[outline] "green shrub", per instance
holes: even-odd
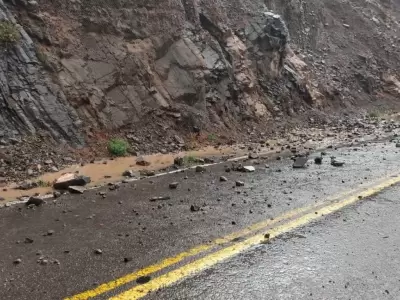
[[[1,22],[0,20],[0,43],[8,45],[8,44],[12,44],[16,43],[20,39],[20,35],[19,30],[15,24],[11,22],[6,20],[2,20]]]
[[[111,154],[117,156],[122,156],[126,155],[128,147],[128,143],[125,140],[116,138],[109,141],[108,145],[108,149]]]
[[[213,134],[209,134],[207,137],[208,141],[213,142],[217,140],[217,136],[216,135],[212,133]]]

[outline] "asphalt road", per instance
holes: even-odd
[[[0,299],[88,299],[90,295],[100,300],[119,295],[143,284],[143,288],[177,268],[182,268],[203,258],[203,264],[208,266],[186,276],[171,275],[166,287],[146,295],[150,299],[399,299],[400,273],[398,266],[400,239],[397,229],[399,224],[398,187],[392,187],[377,195],[318,219],[281,234],[266,242],[238,251],[243,241],[254,233],[234,238],[226,245],[214,240],[263,222],[287,222],[281,216],[314,205],[328,204],[335,198],[345,198],[344,193],[354,190],[367,190],[371,184],[400,172],[398,149],[391,143],[330,150],[321,167],[311,162],[307,169],[294,170],[289,159],[258,162],[255,173],[224,172],[224,165],[209,167],[205,173],[197,173],[193,170],[124,184],[112,192],[107,187],[86,192],[82,195],[66,195],[35,209],[28,209],[23,204],[0,209],[0,224],[2,231],[0,238]],[[207,257],[214,252],[234,245],[224,260],[216,263]],[[329,164],[329,154],[347,162],[343,168],[335,168]],[[147,273],[142,269],[162,261],[160,266]],[[171,200],[149,201],[154,196],[169,196]],[[168,184],[175,181],[180,183],[177,190],[169,190]],[[235,187],[235,180],[243,181],[245,186]],[[174,261],[163,259],[177,256],[185,258]],[[227,176],[228,182],[220,182],[220,176]],[[200,211],[190,211],[192,205]],[[98,192],[107,192],[105,198]],[[187,250],[200,246],[196,251]]]

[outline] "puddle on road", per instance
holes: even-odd
[[[190,156],[202,158],[207,157],[218,157],[226,155],[243,155],[247,151],[232,147],[221,147],[217,149],[211,146],[195,151],[182,152],[171,154],[158,154],[143,156],[150,162],[150,166],[142,166],[136,165],[136,157],[122,157],[111,160],[110,158],[101,160],[91,164],[87,164],[83,166],[79,165],[73,165],[57,172],[44,174],[36,178],[32,178],[32,181],[39,181],[52,183],[64,173],[72,173],[79,172],[79,174],[91,177],[92,182],[88,186],[102,185],[111,182],[119,181],[123,179],[122,173],[127,170],[132,170],[137,172],[141,170],[160,170],[173,165],[174,158],[178,156]],[[40,187],[28,190],[18,190],[14,188],[18,185],[14,183],[4,188],[8,190],[0,192],[0,196],[5,199],[1,203],[16,199],[22,196],[30,196],[38,193],[42,195],[50,193],[53,191],[52,187]]]

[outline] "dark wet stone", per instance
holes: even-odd
[[[308,157],[297,157],[294,162],[293,164],[293,168],[297,169],[300,168],[306,168],[306,165],[308,161]]]
[[[26,201],[26,206],[34,205],[35,206],[39,206],[45,203],[45,202],[42,198],[33,196],[32,197],[31,196],[27,202]]]
[[[143,156],[141,156],[136,159],[136,164],[142,166],[149,166],[150,164],[150,162],[146,160]]]
[[[91,182],[91,181],[90,177],[86,176],[73,174],[72,173],[70,174],[66,174],[60,177],[53,185],[54,189],[62,190],[66,190],[67,189],[71,186],[84,186],[89,183]]]
[[[315,164],[321,165],[322,163],[323,157],[316,157],[314,160]]]
[[[197,166],[195,170],[195,171],[200,173],[201,172],[205,172],[206,170],[206,168],[202,166]]]
[[[196,205],[191,205],[190,210],[192,212],[198,212],[200,209],[200,207]]]
[[[80,186],[70,186],[69,185],[68,190],[70,193],[79,194],[83,194],[86,189],[84,187]]]
[[[178,182],[173,182],[169,184],[169,188],[172,189],[177,189],[177,188],[179,184]]]
[[[151,279],[151,277],[149,276],[142,276],[136,279],[136,281],[137,284],[143,284],[148,283]]]
[[[220,179],[221,182],[226,182],[228,180],[225,176],[221,176]]]

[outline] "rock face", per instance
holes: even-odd
[[[397,2],[389,0],[343,0],[311,0],[306,2],[299,0],[212,0],[130,1],[126,0],[80,1],[42,0],[33,6],[22,0],[14,0],[7,9],[0,1],[0,17],[12,20],[11,9],[21,25],[21,42],[10,50],[1,52],[0,82],[2,90],[0,124],[8,136],[45,131],[57,139],[65,139],[72,143],[81,144],[85,135],[97,130],[110,131],[122,128],[146,129],[162,138],[168,128],[177,131],[220,128],[233,130],[245,122],[277,122],[287,116],[303,116],[306,112],[330,110],[343,108],[359,110],[360,105],[373,105],[378,98],[386,106],[395,105],[394,98],[398,97],[400,60],[397,46],[400,8]]]
[[[71,143],[76,144],[83,144],[83,137],[79,130],[80,122],[76,113],[69,104],[60,86],[53,82],[44,67],[39,54],[38,54],[36,45],[27,33],[21,26],[17,25],[21,36],[20,41],[14,46],[1,46],[0,57],[0,129],[1,137],[6,139],[12,139],[16,136],[27,134],[35,134],[41,131],[51,134],[52,137],[58,140],[66,140]],[[2,0],[0,0],[0,22],[5,20],[16,23],[14,17],[5,6]]]

